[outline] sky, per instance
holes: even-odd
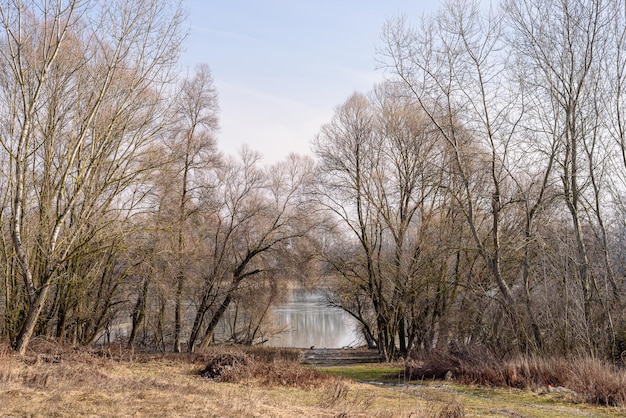
[[[272,163],[284,158],[290,153],[311,154],[311,142],[324,123],[330,122],[336,107],[340,105],[355,91],[366,93],[378,82],[383,80],[384,74],[376,60],[376,48],[381,46],[381,30],[386,20],[404,13],[411,22],[417,23],[424,13],[430,13],[437,8],[439,1],[413,0],[186,0],[184,4],[188,12],[189,35],[184,46],[182,61],[184,67],[192,70],[197,64],[205,63],[210,66],[219,95],[220,113],[220,129],[217,136],[220,150],[234,156],[244,144],[261,153],[264,163]]]

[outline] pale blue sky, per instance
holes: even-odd
[[[440,1],[410,0],[317,0],[188,0],[184,3],[189,13],[190,33],[185,45],[182,64],[192,68],[199,63],[206,63],[211,67],[220,99],[220,130],[218,137],[220,150],[234,155],[244,142],[263,154],[265,162],[270,163],[283,158],[291,152],[310,153],[310,143],[323,123],[330,121],[335,107],[341,104],[354,91],[368,92],[382,77],[382,72],[376,69],[375,48],[380,45],[380,33],[385,20],[401,13],[406,14],[412,22],[418,22],[424,12],[429,13],[438,7]]]

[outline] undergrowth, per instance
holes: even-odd
[[[317,386],[321,384],[334,382],[338,379],[311,367],[300,365],[299,353],[292,350],[245,349],[239,348],[227,350],[221,348],[202,355],[202,360],[206,363],[206,367],[199,374],[215,381],[234,383],[243,383],[252,381],[267,386],[284,386],[306,388]]]
[[[450,347],[446,350],[440,351],[435,350],[408,360],[405,365],[402,377],[408,380],[418,380],[433,379],[452,380],[463,384],[530,389],[543,388],[548,391],[561,391],[572,395],[575,400],[600,405],[626,407],[626,370],[602,360],[588,357],[579,357],[571,359],[562,358],[542,358],[522,356],[502,361],[487,350],[480,347]]]

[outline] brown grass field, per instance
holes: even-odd
[[[401,364],[374,364],[319,368],[300,365],[295,351],[215,349],[203,355],[139,354],[113,350],[95,351],[75,350],[39,343],[22,359],[5,347],[0,350],[0,417],[74,417],[78,416],[135,417],[457,417],[499,416],[510,417],[624,416],[625,409],[590,405],[568,398],[566,394],[506,388],[490,388],[439,381],[408,383],[397,381],[392,385],[360,383],[352,379],[379,381],[388,379],[403,369]],[[213,378],[201,376],[209,370],[214,370]]]

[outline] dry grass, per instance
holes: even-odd
[[[431,411],[433,413],[428,415],[434,418],[460,418],[465,417],[465,414],[463,405],[457,401],[437,407]]]
[[[300,358],[292,351],[288,352],[229,348],[218,348],[201,355],[145,354],[107,350],[97,352],[68,349],[43,341],[44,346],[22,358],[0,347],[0,416],[65,417],[85,416],[250,417],[387,417],[450,418],[466,416],[516,416],[539,417],[586,416],[622,416],[623,410],[580,404],[574,405],[569,401],[528,391],[456,385],[438,382],[420,385],[404,384],[400,381],[391,386],[357,383],[347,378],[322,375],[318,369],[302,366],[295,359]],[[228,354],[236,357],[235,352],[252,360],[237,377],[235,372],[230,378],[234,383],[201,377],[201,373],[214,358]],[[357,365],[359,371],[367,365]],[[382,365],[371,365],[377,369]]]
[[[199,376],[210,357],[218,352],[195,356],[181,355],[142,355],[126,352],[119,356],[105,352],[77,351],[60,347],[50,347],[40,352],[32,352],[23,359],[9,351],[0,354],[0,416],[66,417],[85,416],[99,416],[236,417],[291,417],[295,416],[318,417],[392,417],[413,416],[430,407],[428,403],[408,395],[324,375],[317,370],[301,366],[281,353],[245,354],[253,358],[255,365],[238,383],[219,382]]]
[[[581,358],[569,360],[562,358],[541,359],[524,357],[503,361],[498,359],[487,351],[474,347],[460,349],[454,347],[444,352],[431,352],[427,356],[406,362],[403,377],[410,380],[436,379],[453,380],[462,384],[517,388],[521,389],[544,389],[548,391],[557,391],[568,395],[572,400],[602,405],[622,407],[626,406],[626,371],[601,360],[588,358]]]
[[[611,365],[601,361],[587,358],[575,360],[571,364],[571,372],[568,379],[567,385],[576,392],[582,395],[586,402],[603,405],[618,406],[626,406],[626,372],[622,369],[618,369]]]

